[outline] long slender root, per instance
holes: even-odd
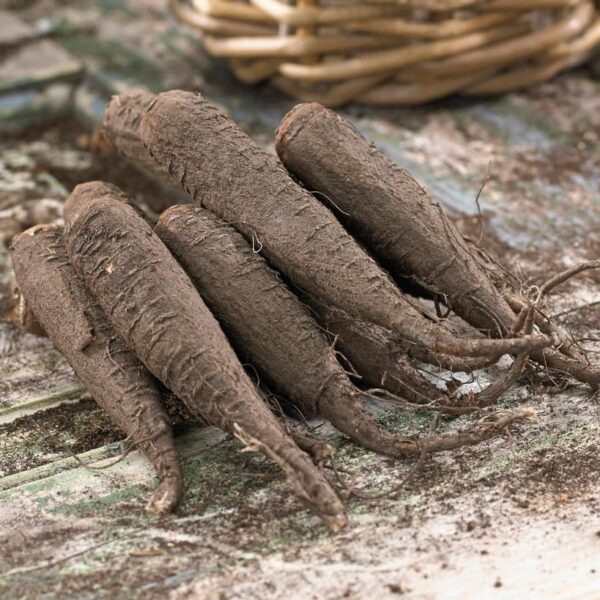
[[[549,336],[539,335],[514,339],[461,339],[446,333],[435,324],[428,322],[384,272],[362,249],[328,210],[307,191],[293,182],[273,157],[264,152],[222,111],[198,95],[177,90],[160,94],[148,106],[145,99],[130,93],[114,98],[107,109],[105,126],[113,131],[111,139],[123,154],[138,152],[140,141],[159,173],[168,173],[169,180],[187,191],[196,202],[236,228],[298,287],[358,317],[377,323],[394,331],[402,338],[428,347],[437,352],[461,356],[497,356],[548,347],[554,342]],[[128,104],[135,104],[130,113],[142,115],[139,121],[120,118]]]
[[[360,444],[379,453],[393,457],[410,456],[417,456],[424,451],[430,453],[449,450],[468,445],[472,445],[496,436],[512,423],[531,419],[535,413],[530,409],[523,409],[513,412],[504,410],[497,419],[485,417],[474,429],[462,432],[445,434],[423,439],[413,439],[387,432],[378,426],[372,416],[362,405],[361,398],[357,395],[351,399],[332,396],[320,401],[320,413],[331,421],[334,426]]]
[[[332,529],[337,530],[346,522],[344,507],[322,473],[295,444],[255,390],[219,325],[177,262],[147,224],[125,201],[124,195],[114,186],[97,182],[77,186],[65,204],[66,243],[70,259],[102,306],[112,325],[134,351],[149,371],[185,402],[191,411],[208,422],[247,441],[249,446],[258,448],[281,467],[294,490]]]
[[[161,514],[172,511],[180,499],[183,489],[182,475],[169,421],[162,406],[159,392],[150,375],[135,355],[115,333],[106,316],[68,260],[61,231],[57,226],[41,225],[28,230],[13,240],[11,252],[19,285],[48,335],[65,356],[78,376],[97,402],[124,433],[151,461],[159,477],[159,484],[147,506],[149,511]]]
[[[328,199],[340,209],[336,214],[357,237],[398,277],[408,277],[435,294],[439,294],[455,312],[473,326],[491,336],[504,338],[513,328],[516,317],[499,290],[510,278],[497,271],[491,278],[480,253],[474,251],[444,214],[440,206],[410,174],[396,165],[364,139],[350,124],[328,109],[313,103],[296,106],[283,120],[276,135],[276,149],[284,165],[309,188],[319,192],[318,197]],[[554,327],[546,327],[547,336],[560,348],[505,347],[506,352],[517,354],[527,351],[533,360],[545,368],[573,376],[596,387],[600,380],[600,371],[589,366],[576,351]],[[398,327],[397,334],[434,352],[462,356],[493,356],[486,339],[479,347],[471,341],[438,339],[435,344],[435,334],[429,338],[421,331],[421,339],[412,338]],[[599,267],[597,260],[556,275],[543,286],[542,295],[581,271]]]

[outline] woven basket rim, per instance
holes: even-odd
[[[584,61],[600,41],[600,17],[593,0],[320,0],[297,0],[297,4],[289,5],[281,0],[169,0],[175,17],[200,31],[206,51],[217,57],[227,58],[235,75],[248,84],[268,79],[285,92],[304,100],[316,100],[333,107],[351,100],[377,104],[410,104],[428,101],[457,92],[469,94],[497,94],[547,79]]]

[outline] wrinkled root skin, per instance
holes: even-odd
[[[11,249],[23,298],[22,313],[34,315],[98,402],[153,463],[160,481],[146,508],[160,515],[174,510],[183,492],[181,471],[156,378],[182,400],[191,417],[213,425],[236,437],[248,451],[260,451],[280,466],[297,496],[335,532],[347,525],[345,508],[320,468],[335,452],[328,444],[304,432],[290,429],[272,413],[244,370],[233,348],[305,414],[319,414],[363,447],[393,457],[418,456],[482,442],[535,415],[532,410],[501,411],[483,418],[470,430],[414,439],[384,430],[364,406],[364,395],[348,377],[359,374],[365,387],[387,389],[397,400],[453,415],[476,412],[493,404],[520,377],[530,355],[591,379],[598,374],[578,361],[577,348],[567,346],[560,332],[537,313],[537,301],[519,306],[505,300],[437,205],[413,178],[371,147],[341,118],[317,105],[302,105],[287,116],[277,134],[277,149],[290,170],[315,189],[325,190],[348,214],[339,220],[376,253],[385,267],[444,298],[466,321],[493,337],[460,338],[401,290],[322,203],[289,177],[273,157],[256,146],[227,115],[195,93],[173,91],[157,95],[138,91],[115,97],[107,106],[103,135],[121,153],[185,189],[199,206],[174,206],[163,213],[154,231],[122,192],[110,184],[95,182],[77,186],[64,205],[65,230],[38,226],[17,237]],[[410,361],[411,357],[464,370],[487,366],[506,353],[518,355],[511,369],[481,393],[454,398],[426,381]],[[261,255],[287,276],[291,291]],[[315,131],[326,140],[311,141]],[[534,321],[542,334],[532,334]],[[364,201],[381,196],[382,203]]]
[[[107,110],[106,128],[128,128],[127,132],[111,137],[118,150],[127,156],[133,145],[119,142],[138,136],[149,157],[155,162],[159,173],[168,172],[170,181],[184,190],[199,204],[239,230],[253,246],[258,246],[273,266],[286,275],[299,288],[355,316],[381,325],[394,331],[401,337],[443,353],[464,356],[499,355],[546,347],[552,344],[551,337],[539,335],[504,340],[462,339],[449,335],[435,324],[427,321],[390,279],[346,231],[334,216],[306,190],[295,183],[273,157],[260,148],[225,114],[198,94],[175,90],[159,94],[146,108],[132,92],[113,98]],[[133,113],[142,112],[141,120],[131,127],[124,118],[111,123],[111,115],[123,110],[130,103],[134,104]]]
[[[339,218],[399,276],[414,278],[418,284],[434,293],[443,294],[454,311],[468,322],[492,335],[505,335],[514,316],[468,248],[467,244],[451,222],[447,220],[440,206],[408,172],[394,163],[365,139],[346,121],[332,111],[316,103],[296,105],[283,119],[276,134],[276,149],[286,168],[312,189],[321,192],[340,208]]]
[[[237,231],[204,209],[188,206],[175,206],[164,212],[156,226],[155,231],[182,265],[211,309],[223,324],[230,337],[246,354],[249,360],[270,378],[286,395],[303,409],[323,415],[338,429],[365,447],[392,456],[416,454],[421,446],[433,451],[449,449],[467,443],[475,443],[482,431],[415,441],[384,431],[362,405],[362,394],[353,385],[338,361],[331,346],[305,307],[280,280]],[[419,374],[412,371],[411,375],[416,382]],[[388,348],[382,348],[378,355],[385,355]],[[420,387],[425,388],[426,384],[423,380]]]
[[[149,371],[185,402],[190,410],[204,420],[236,436],[251,449],[263,452],[281,467],[298,496],[337,531],[346,521],[344,507],[322,473],[295,444],[260,397],[241,365],[223,332],[180,266],[148,225],[124,199],[122,192],[113,186],[100,182],[93,182],[75,187],[64,208],[66,245],[71,261],[103,308],[112,325],[136,354]]]
[[[159,514],[169,513],[177,506],[183,491],[182,475],[169,421],[161,403],[161,397],[150,375],[136,357],[115,334],[102,311],[69,262],[59,227],[41,225],[28,230],[13,240],[11,251],[15,272],[20,289],[50,338],[67,359],[82,382],[97,402],[133,443],[137,445],[153,465],[158,475],[159,485],[147,505],[149,511]]]
[[[158,167],[150,158],[142,145],[139,135],[139,128],[143,114],[155,99],[155,95],[148,91],[140,90],[128,92],[129,102],[121,103],[118,96],[114,97],[113,101],[109,102],[106,108],[102,131],[105,138],[113,148],[123,148],[123,155],[128,157],[150,171],[156,171]]]
[[[444,214],[441,207],[408,172],[398,166],[366,140],[346,121],[332,111],[316,103],[296,105],[282,120],[276,135],[276,150],[285,167],[305,184],[336,207],[338,217],[383,263],[397,277],[410,278],[423,288],[446,299],[447,305],[472,326],[493,337],[504,337],[512,330],[517,317],[484,266],[484,262]],[[542,345],[514,348],[506,353],[529,352],[532,359],[549,370],[563,375],[568,374],[597,388],[600,381],[600,369],[589,366],[581,354],[556,327],[537,319],[540,328],[557,348],[543,349]],[[469,356],[474,357],[493,354],[481,348],[471,353],[459,350],[433,334],[429,342],[406,338],[429,351],[442,355]]]
[[[335,346],[356,372],[361,376],[360,383],[364,386],[372,388],[381,388],[412,403],[421,404],[430,402],[440,395],[440,390],[424,379],[410,361],[405,351],[390,332],[380,327],[354,318],[340,310],[324,304],[313,298],[305,298],[317,315],[322,326],[328,331],[335,342]]]
[[[238,351],[279,391],[298,406],[305,415],[318,414],[318,403],[324,387],[330,379],[345,380],[350,384],[328,341],[307,309],[283,283],[260,255],[254,252],[242,235],[206,210],[188,205],[172,207],[163,213],[154,230],[183,267],[210,308],[219,320]]]

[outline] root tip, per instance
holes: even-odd
[[[160,516],[166,515],[172,513],[179,503],[182,493],[182,487],[181,480],[169,478],[161,481],[158,487],[149,500],[145,507],[146,512]]]
[[[348,525],[348,516],[344,513],[339,513],[335,515],[323,515],[323,519],[332,533],[338,533]]]

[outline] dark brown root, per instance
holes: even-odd
[[[461,339],[447,334],[433,323],[427,322],[372,259],[363,251],[329,211],[290,178],[273,157],[261,149],[226,115],[199,95],[181,91],[172,91],[158,95],[143,113],[139,126],[125,135],[116,135],[112,138],[118,146],[120,139],[138,135],[144,147],[162,173],[166,169],[172,182],[179,185],[199,203],[236,228],[299,288],[354,315],[396,331],[401,337],[443,353],[472,356],[499,356],[510,351],[515,353],[551,345],[552,340],[545,335],[513,340]],[[121,108],[130,102],[139,103],[137,98],[125,94],[112,100]],[[121,152],[132,152],[130,143],[118,147]],[[107,127],[111,127],[111,105],[107,110]],[[114,127],[128,127],[125,121]]]
[[[493,382],[484,390],[478,394],[471,396],[466,404],[470,404],[477,409],[481,409],[495,404],[502,395],[517,382],[524,370],[529,358],[528,353],[524,353],[517,356],[515,360],[505,375]],[[522,323],[523,330],[527,334],[532,331],[534,324],[536,307],[535,304],[526,304],[521,310],[518,316],[518,320]]]
[[[315,103],[298,105],[283,118],[276,135],[276,149],[284,165],[311,189],[318,191],[340,208],[339,218],[370,248],[382,259],[394,275],[412,278],[422,287],[442,296],[457,314],[489,335],[506,335],[514,316],[469,250],[463,238],[445,216],[440,206],[411,176],[365,140],[351,125],[333,112]]]
[[[105,138],[113,148],[119,149],[122,155],[135,162],[150,172],[155,172],[159,169],[150,158],[142,145],[139,134],[139,128],[144,111],[152,104],[156,96],[147,90],[135,90],[128,93],[129,102],[121,103],[118,96],[113,97],[106,108],[102,131]]]
[[[507,411],[502,413],[497,420],[491,420],[481,424],[474,429],[468,431],[438,435],[421,439],[412,439],[384,431],[375,422],[372,416],[363,408],[359,397],[355,397],[351,403],[347,399],[340,399],[337,394],[320,403],[321,414],[328,419],[341,431],[363,446],[379,453],[394,457],[409,456],[418,456],[423,452],[431,453],[450,450],[467,445],[472,445],[496,436],[512,423],[532,418],[535,413],[530,409],[522,409],[515,412]]]
[[[491,366],[497,361],[499,357],[459,357],[434,352],[419,345],[399,340],[393,333],[379,326],[355,318],[340,310],[311,299],[309,303],[317,313],[324,327],[337,338],[337,344],[342,353],[371,386],[384,388],[411,401],[415,398],[413,390],[419,395],[431,395],[435,387],[426,383],[408,359],[410,358],[455,372],[460,371],[469,372]],[[396,389],[391,389],[399,379],[407,385],[398,384]]]
[[[583,263],[580,264],[565,270],[557,274],[545,282],[540,288],[539,296],[542,297],[549,294],[553,289],[565,282],[574,276],[585,271],[599,269],[600,267],[600,260],[596,260]]]
[[[323,415],[338,429],[365,447],[392,456],[418,453],[419,443],[387,432],[378,427],[372,417],[362,406],[362,395],[352,384],[336,359],[331,347],[304,306],[278,279],[262,258],[257,255],[239,233],[206,211],[189,206],[175,206],[164,212],[156,226],[156,232],[187,271],[200,292],[228,332],[235,345],[246,353],[253,364],[303,409]],[[447,449],[482,439],[493,433],[488,429],[482,438],[482,432],[444,436],[423,442],[433,451]]]
[[[591,365],[568,357],[556,350],[552,349],[548,349],[540,355],[534,353],[533,356],[543,369],[546,371],[551,379],[554,373],[560,377],[570,376],[581,381],[589,384],[595,389],[600,387],[600,368]]]
[[[306,297],[305,299],[316,313],[321,324],[330,335],[335,348],[339,350],[342,356],[361,377],[360,384],[372,388],[382,388],[397,396],[401,397],[412,403],[422,404],[429,403],[443,393],[434,385],[425,380],[409,360],[404,347],[389,331],[375,325],[361,321],[336,308],[327,306],[313,298]]]
[[[182,476],[169,421],[161,403],[160,395],[149,373],[111,328],[104,314],[75,272],[67,257],[60,229],[55,226],[41,225],[26,231],[13,240],[11,251],[15,271],[20,288],[51,339],[68,360],[79,378],[94,398],[116,424],[147,457],[155,468],[159,478],[159,484],[147,506],[148,510],[161,514],[172,511],[179,501],[183,490]]]
[[[155,179],[159,188],[163,189],[165,193],[152,195],[150,208],[158,213],[165,209],[173,203],[166,199],[174,196],[173,189],[168,183],[167,173],[149,157],[142,144],[139,135],[139,128],[143,113],[150,105],[156,96],[147,90],[134,90],[127,93],[132,102],[120,104],[118,96],[114,96],[107,106],[102,129],[102,135],[112,148],[121,149],[120,153],[136,167],[146,174],[151,176],[157,173],[165,177]]]
[[[454,311],[472,325],[494,337],[504,336],[512,329],[516,317],[481,265],[481,259],[446,218],[441,208],[413,178],[372,146],[348,123],[331,111],[315,103],[296,106],[284,119],[278,130],[276,143],[277,151],[287,168],[311,188],[330,200],[342,211],[338,216],[398,276],[411,277],[421,286],[443,297]],[[529,347],[531,358],[554,371],[562,371],[594,386],[598,386],[600,371],[568,357],[563,358],[559,350]],[[421,344],[428,349],[449,354],[456,354],[451,348]],[[557,345],[565,347],[563,334],[559,338],[553,330],[550,335]],[[560,274],[551,283],[551,287],[565,280]]]
[[[260,255],[254,252],[242,235],[206,210],[188,205],[173,206],[163,213],[155,228],[157,234],[184,268],[207,304],[221,323],[237,351],[244,360],[252,364],[274,389],[282,393],[309,415],[317,414],[317,404],[321,389],[332,373],[344,374],[330,346],[308,311],[281,281]]]
[[[108,184],[95,182],[76,187],[65,204],[66,244],[72,262],[104,309],[115,330],[121,335],[148,369],[182,400],[194,414],[238,438],[248,449],[261,451],[281,467],[296,493],[335,531],[346,524],[344,507],[323,475],[294,443],[258,394],[242,367],[218,324],[175,259],[136,211],[124,202],[122,192]]]

